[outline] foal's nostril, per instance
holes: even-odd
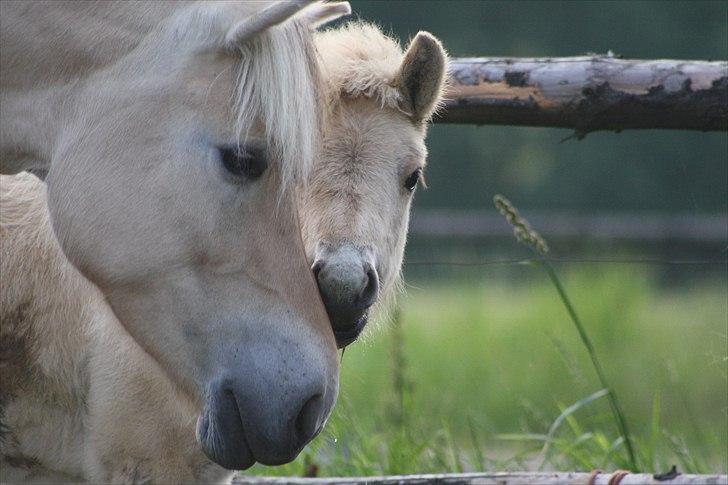
[[[314,262],[311,268],[315,278],[318,278],[318,276],[320,272],[324,265],[323,261],[319,259]]]
[[[360,296],[360,304],[365,308],[367,308],[373,304],[377,297],[379,282],[377,273],[373,268],[369,267],[366,271],[367,282]]]
[[[295,422],[295,430],[297,439],[303,443],[307,442],[315,435],[318,430],[323,409],[323,399],[321,395],[317,394],[305,402],[298,415]]]
[[[327,311],[338,347],[342,348],[356,340],[363,330],[367,322],[369,308],[374,304],[378,297],[379,287],[379,277],[373,263],[366,260],[359,250],[355,250],[349,247],[343,247],[324,258],[318,258],[311,267],[316,279],[324,305]]]

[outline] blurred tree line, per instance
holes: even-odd
[[[555,209],[576,212],[674,212],[705,213],[726,212],[728,201],[728,134],[667,131],[635,131],[619,133],[591,133],[584,141],[562,140],[571,134],[570,130],[537,128],[453,126],[434,125],[427,140],[430,151],[427,179],[430,190],[418,192],[416,206],[424,208],[492,208],[493,193],[507,194],[519,208]],[[659,58],[728,60],[728,1],[505,1],[351,0],[355,15],[378,24],[405,44],[418,30],[428,30],[441,39],[452,56],[533,57],[571,56],[612,51],[627,58]]]

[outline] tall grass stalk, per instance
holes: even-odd
[[[407,365],[404,346],[405,346],[405,338],[402,326],[402,320],[401,311],[398,306],[394,311],[392,316],[390,348],[392,363],[392,388],[394,401],[390,409],[390,418],[391,422],[397,429],[406,430],[406,413],[408,394],[410,387],[410,383],[407,374]]]
[[[478,467],[478,471],[486,471],[486,466],[485,457],[483,453],[483,447],[476,428],[472,415],[468,415],[468,426],[472,443],[474,459],[475,465],[476,463]]]
[[[553,268],[547,261],[540,260],[538,261],[548,274],[571,318],[578,331],[582,342],[587,350],[591,361],[601,385],[609,391],[607,395],[614,418],[621,435],[622,435],[629,458],[630,463],[634,471],[638,471],[636,456],[631,439],[631,437],[623,410],[613,388],[609,385],[591,341],[586,331],[571,302]]]
[[[638,468],[636,456],[624,413],[614,389],[609,385],[600,362],[597,356],[593,345],[586,331],[552,265],[542,257],[549,251],[549,246],[539,233],[532,229],[526,220],[522,218],[510,201],[501,195],[495,195],[494,200],[495,206],[506,218],[513,228],[517,241],[527,246],[538,257],[534,262],[541,265],[548,275],[571,319],[589,356],[601,385],[608,392],[607,396],[614,419],[618,429],[623,438],[632,470],[637,472]]]

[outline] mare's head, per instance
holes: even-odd
[[[50,208],[55,232],[67,258],[101,289],[121,323],[200,410],[197,437],[209,458],[229,469],[245,469],[257,461],[274,465],[292,460],[323,426],[337,395],[338,367],[334,337],[302,248],[292,188],[308,174],[320,142],[321,79],[311,36],[311,25],[349,10],[347,4],[315,4],[302,8],[306,1],[286,1],[271,5],[259,2],[187,4],[146,37],[134,50],[109,67],[80,82],[75,96],[67,101],[72,108],[54,152],[48,179]]]
[[[324,150],[309,179],[302,201],[301,219],[307,256],[312,266],[340,348],[352,342],[363,330],[371,306],[394,288],[400,272],[406,238],[410,206],[416,187],[422,180],[426,156],[425,144],[426,124],[441,99],[446,70],[447,56],[439,41],[425,31],[417,34],[403,54],[397,42],[381,33],[375,26],[354,22],[342,28],[316,34],[316,44],[322,56],[327,90],[327,108],[324,132]]]

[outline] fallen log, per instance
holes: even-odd
[[[624,485],[658,484],[663,485],[726,485],[728,481],[726,475],[703,475],[681,474],[665,477],[655,476],[651,474],[608,473],[554,472],[552,473],[503,472],[499,473],[475,473],[412,475],[380,477],[299,478],[293,477],[253,477],[239,476],[232,480],[234,484],[258,485],[265,484],[320,485],[344,484],[349,485],[419,485],[428,484],[451,485],[609,485],[617,483]]]
[[[608,55],[565,58],[454,58],[451,62],[451,83],[446,92],[446,103],[434,122],[442,123],[511,125],[572,128],[580,138],[593,131],[603,130],[620,131],[624,129],[672,129],[710,131],[728,131],[728,62],[664,60],[627,60]]]

